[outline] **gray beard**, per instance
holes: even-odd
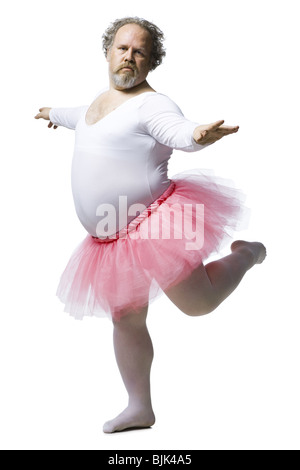
[[[113,74],[112,75],[112,79],[114,83],[117,87],[121,87],[127,89],[131,88],[135,85],[136,79],[135,75],[124,73],[120,74],[116,73]]]

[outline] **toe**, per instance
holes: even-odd
[[[103,427],[103,432],[106,433],[112,433],[113,431],[113,427],[111,421],[109,421],[105,423]]]

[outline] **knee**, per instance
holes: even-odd
[[[188,316],[195,317],[207,315],[211,313],[217,308],[217,303],[212,300],[204,300],[195,305],[184,307],[186,308],[182,311]]]
[[[121,314],[119,318],[113,319],[113,323],[114,327],[118,329],[127,328],[138,328],[143,327],[146,323],[148,309],[148,305],[138,310],[133,313],[132,311],[126,311],[124,310]]]

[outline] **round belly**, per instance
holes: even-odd
[[[85,151],[76,151],[72,164],[72,188],[76,212],[82,224],[90,235],[100,237],[113,235],[124,227],[139,214],[142,210],[153,202],[153,195],[150,189],[145,166],[126,158],[121,159],[109,156],[99,157],[99,152]],[[162,187],[162,192],[166,189]]]

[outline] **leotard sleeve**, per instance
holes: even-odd
[[[54,125],[61,126],[75,130],[77,123],[82,115],[87,110],[89,106],[78,106],[80,107],[62,108],[51,108],[49,115],[51,121]]]
[[[193,152],[198,151],[206,147],[211,144],[200,145],[196,143],[192,136],[195,129],[199,124],[185,118],[179,107],[169,98],[165,95],[157,93],[148,95],[141,105],[139,111],[141,124],[145,132],[149,134],[160,143],[169,147],[187,152]]]

